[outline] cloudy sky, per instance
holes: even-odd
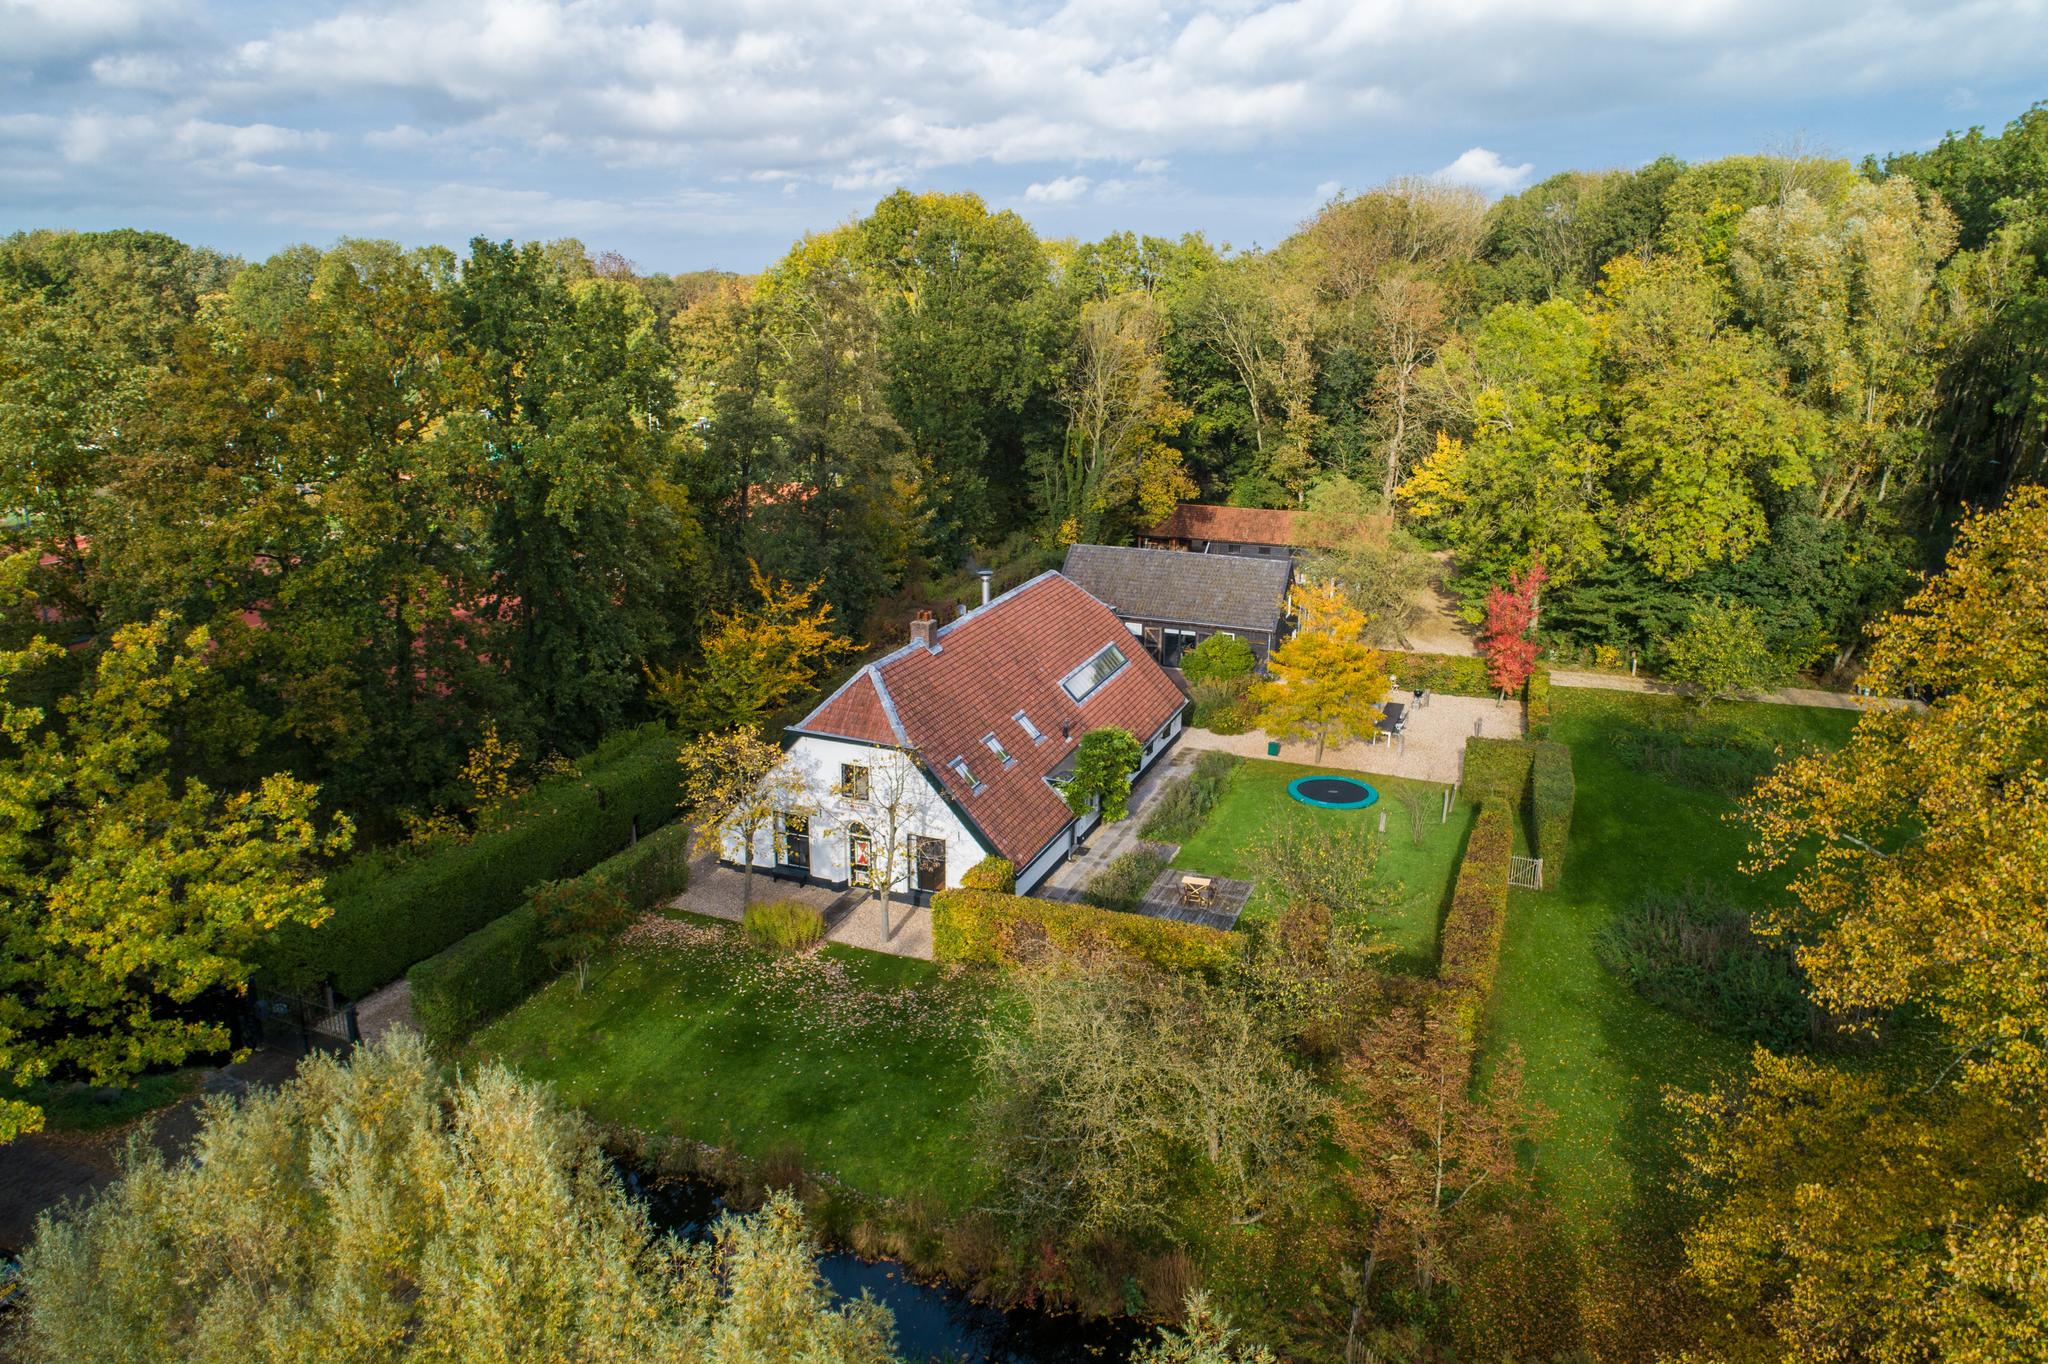
[[[1237,246],[1277,241],[1328,195],[1405,174],[1437,174],[1499,194],[1562,169],[1635,164],[1666,151],[1691,159],[1805,144],[1846,155],[1926,146],[1948,127],[2002,124],[2048,92],[2048,0],[1928,4],[1865,0],[1240,0],[1204,5],[1117,0],[1063,6],[1018,0],[739,0],[733,4],[552,0],[261,5],[224,0],[0,0],[0,227],[143,225],[248,255],[349,234],[458,245],[472,236],[577,236],[655,269],[759,268],[804,230],[844,221],[894,187],[972,189],[1054,235],[1198,229]]]

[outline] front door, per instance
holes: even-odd
[[[920,837],[916,841],[916,888],[919,892],[932,893],[944,889],[946,882],[946,845],[944,840]]]
[[[858,887],[873,888],[872,850],[872,838],[862,825],[855,824],[849,827],[848,842],[849,885]]]

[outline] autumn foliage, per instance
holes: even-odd
[[[1486,600],[1480,647],[1488,665],[1489,676],[1495,688],[1505,694],[1519,691],[1532,673],[1541,647],[1528,635],[1536,620],[1538,596],[1549,577],[1539,558],[1523,573],[1510,575],[1508,588],[1493,587]]]

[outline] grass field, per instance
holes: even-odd
[[[1572,746],[1577,793],[1565,883],[1549,892],[1512,891],[1502,961],[1488,1024],[1488,1047],[1515,1044],[1524,1056],[1528,1097],[1553,1113],[1553,1126],[1536,1153],[1539,1169],[1553,1194],[1579,1215],[1594,1216],[1630,1205],[1653,1213],[1669,1175],[1669,1125],[1661,1097],[1664,1085],[1698,1088],[1744,1064],[1746,1048],[1642,1000],[1594,959],[1594,940],[1601,927],[1652,890],[1712,882],[1751,905],[1782,892],[1782,881],[1747,878],[1737,869],[1746,847],[1746,830],[1725,818],[1736,803],[1726,795],[1674,784],[1634,769],[1617,754],[1612,737],[1626,727],[1677,720],[1683,703],[1668,697],[1576,689],[1554,691],[1553,737]],[[1747,704],[1715,707],[1717,714],[1777,738],[1788,748],[1841,743],[1856,719],[1856,712]]]
[[[501,1059],[526,1076],[550,1082],[562,1099],[602,1121],[713,1142],[754,1158],[785,1151],[857,1189],[884,1196],[932,1195],[960,1207],[978,1185],[966,1133],[987,986],[968,978],[946,980],[932,963],[831,946],[806,954],[771,955],[749,945],[735,927],[698,919],[639,927],[595,965],[586,994],[577,996],[573,974],[557,980],[478,1036],[471,1051]]]
[[[142,1076],[127,1088],[106,1088],[81,1084],[40,1084],[21,1089],[0,1085],[0,1097],[24,1100],[43,1109],[46,1130],[57,1132],[93,1132],[119,1126],[175,1103],[196,1091],[202,1081],[203,1067],[194,1066]]]
[[[1448,823],[1441,823],[1443,785],[1365,773],[1341,773],[1364,780],[1381,792],[1380,802],[1363,810],[1330,810],[1305,805],[1289,797],[1286,787],[1294,778],[1333,770],[1249,758],[1233,772],[1227,788],[1202,829],[1182,846],[1172,866],[1233,879],[1261,881],[1254,850],[1262,831],[1275,819],[1321,823],[1376,837],[1381,811],[1386,812],[1387,830],[1378,865],[1381,878],[1404,888],[1396,905],[1380,919],[1380,932],[1397,950],[1399,961],[1408,969],[1434,970],[1438,925],[1473,812],[1463,801],[1453,802]],[[1249,917],[1273,914],[1276,910],[1262,884],[1246,909]],[[1413,797],[1421,816],[1422,837],[1419,846],[1412,838],[1411,812],[1402,797]]]

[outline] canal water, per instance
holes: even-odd
[[[899,1355],[910,1361],[967,1361],[971,1364],[1123,1364],[1137,1345],[1153,1337],[1154,1329],[1128,1319],[1085,1318],[1021,1308],[1005,1310],[972,1301],[954,1287],[911,1280],[901,1265],[888,1261],[865,1261],[844,1252],[821,1255],[819,1269],[835,1293],[846,1299],[857,1298],[864,1290],[894,1313]],[[708,1186],[689,1180],[650,1181],[622,1168],[627,1189],[645,1201],[654,1225],[688,1239],[702,1239],[725,1205]]]

